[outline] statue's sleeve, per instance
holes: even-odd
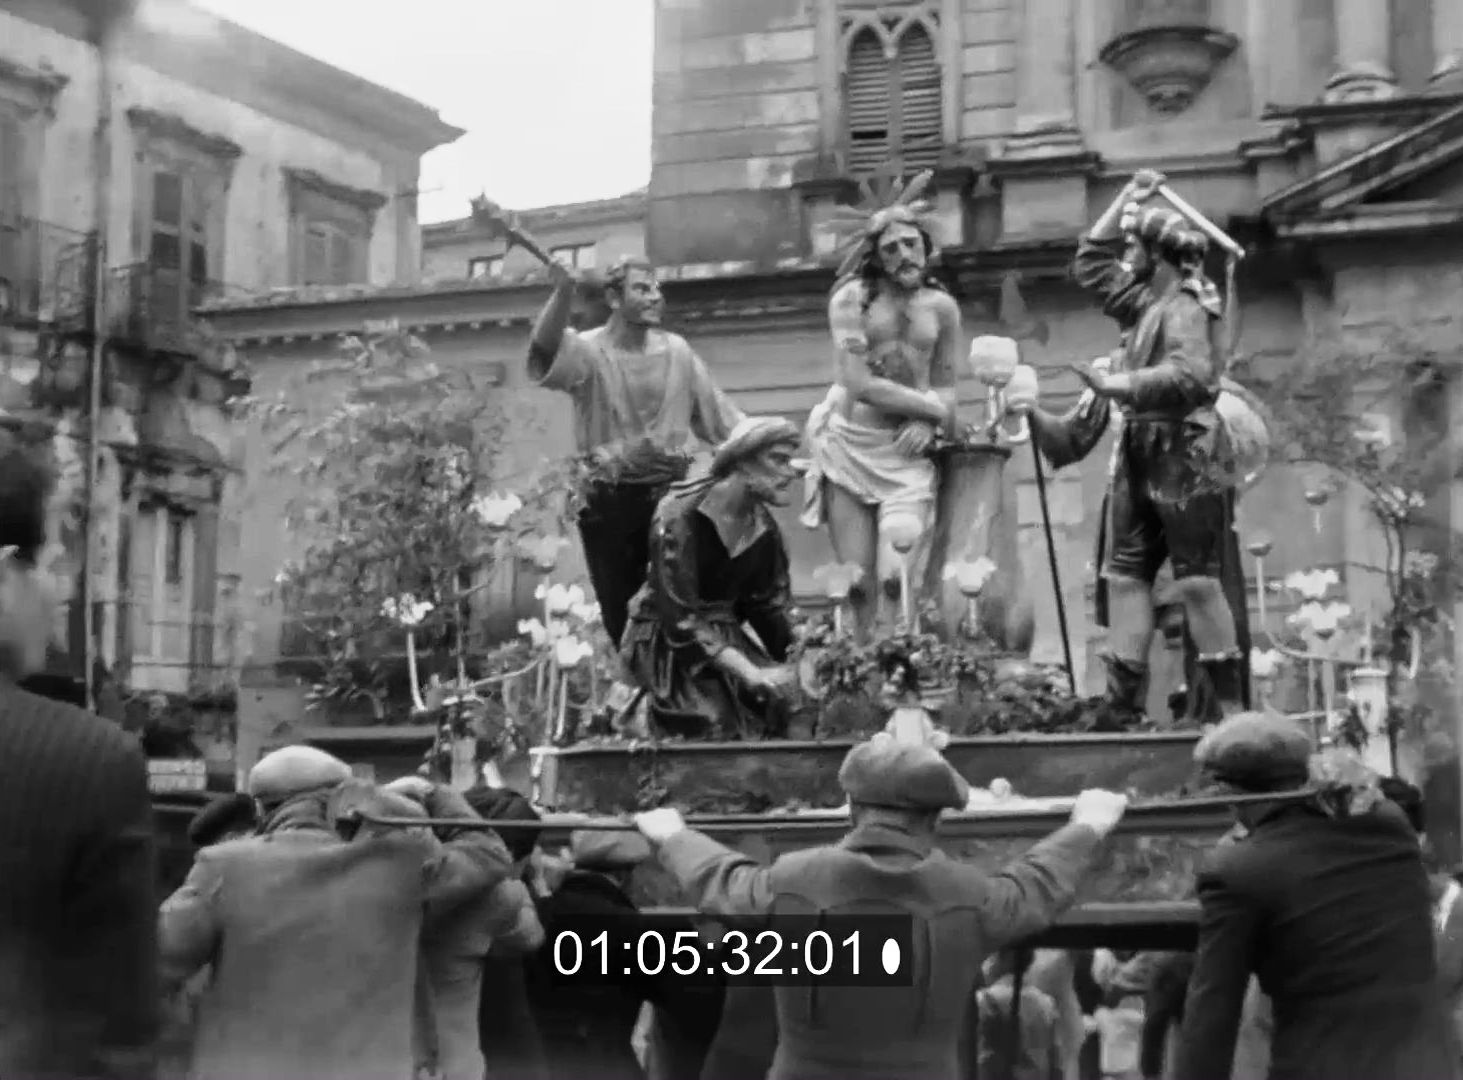
[[[1217,395],[1219,372],[1215,361],[1217,345],[1214,339],[1215,320],[1196,297],[1181,289],[1169,300],[1163,313],[1161,356],[1150,366],[1129,373],[1130,385],[1126,400],[1135,412],[1186,411],[1211,403]]]
[[[1096,446],[1108,429],[1111,418],[1111,402],[1088,392],[1083,394],[1077,403],[1061,415],[1055,415],[1037,408],[1030,413],[1029,421],[1033,442],[1055,470],[1085,459]]]
[[[542,388],[576,394],[588,381],[593,371],[593,345],[581,334],[572,329],[565,329],[559,348],[550,366],[536,384]]]
[[[693,396],[692,425],[694,434],[704,442],[714,446],[724,441],[738,422],[744,418],[743,412],[720,390],[703,360],[682,339],[676,338],[677,348],[684,350],[688,357],[691,373],[690,385]]]
[[[793,639],[793,632],[789,615],[792,605],[792,595],[789,566],[785,548],[779,532],[776,544],[771,546],[763,577],[757,588],[741,601],[739,614],[744,621],[751,626],[767,650],[770,657],[780,663],[785,660]]]
[[[698,555],[698,542],[693,525],[693,515],[683,504],[661,507],[652,528],[650,569],[652,592],[659,621],[666,639],[673,649],[687,652],[691,660],[709,660],[726,647],[724,640],[703,616]]]
[[[1101,298],[1104,312],[1126,330],[1136,324],[1154,298],[1146,284],[1135,280],[1121,265],[1124,243],[1121,239],[1097,240],[1084,236],[1079,238],[1072,274],[1078,285]]]

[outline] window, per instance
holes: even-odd
[[[178,507],[155,502],[141,504],[128,532],[125,554],[130,564],[128,587],[128,617],[133,689],[181,691],[187,688],[192,660],[194,573],[196,549],[196,522],[193,514]]]
[[[343,285],[361,282],[365,279],[368,239],[357,230],[338,222],[306,219],[303,223],[304,232],[303,275],[301,283],[305,285]]]
[[[500,255],[470,258],[468,262],[468,279],[473,280],[496,279],[501,278],[503,273],[504,257]]]
[[[936,165],[942,145],[942,83],[934,36],[924,21],[912,20],[904,24],[890,47],[885,44],[898,25],[865,26],[854,34],[849,43],[844,88],[849,170],[856,174],[867,174],[890,164],[904,174]]]
[[[0,104],[0,318],[13,312],[32,313],[35,302],[34,289],[38,280],[35,242],[36,230],[34,221],[27,215],[28,195],[34,188],[35,176],[28,153],[28,123],[24,117]]]
[[[550,248],[550,255],[563,265],[571,269],[578,269],[585,270],[594,269],[596,264],[595,255],[596,251],[594,244],[563,245]]]
[[[151,194],[147,236],[146,259],[149,271],[148,303],[152,319],[161,326],[179,326],[186,320],[191,309],[205,300],[209,279],[210,239],[209,235],[210,185],[207,179],[194,169],[170,163],[151,167]]]
[[[327,286],[368,283],[370,279],[370,249],[376,212],[387,202],[387,197],[378,192],[346,186],[310,170],[286,167],[284,171],[290,195],[291,221],[291,279],[298,285]]]

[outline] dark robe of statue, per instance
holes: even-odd
[[[766,518],[756,539],[735,555],[728,551],[709,509],[702,506],[711,485],[706,479],[675,484],[657,508],[651,531],[647,582],[633,600],[621,653],[629,675],[649,696],[652,722],[664,733],[698,737],[783,734],[786,711],[773,700],[758,698],[733,680],[711,661],[722,647],[736,648],[758,665],[784,662],[793,640],[789,563],[781,531],[764,507],[755,510]]]

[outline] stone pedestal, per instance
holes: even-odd
[[[1017,522],[1014,496],[1005,480],[1005,467],[1012,451],[992,444],[944,450],[939,459],[940,476],[935,524],[924,582],[924,594],[937,600],[945,625],[953,630],[963,619],[969,606],[956,581],[945,579],[945,568],[955,562],[972,562],[984,556],[997,567],[980,594],[979,613],[981,628],[1004,650],[1023,653],[1030,648],[1034,632],[1034,616],[1030,597],[1025,588],[1017,546]]]
[[[1372,101],[1395,97],[1398,91],[1396,78],[1390,67],[1391,39],[1391,12],[1389,4],[1375,0],[1334,0],[1338,70],[1327,83],[1324,99],[1328,102]]]

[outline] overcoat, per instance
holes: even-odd
[[[1185,1080],[1229,1080],[1241,1015],[1252,971],[1271,1003],[1273,1023],[1269,1073],[1271,1080],[1451,1080],[1458,1075],[1437,978],[1430,886],[1415,833],[1397,807],[1387,802],[1368,813],[1335,818],[1307,804],[1277,807],[1254,823],[1246,837],[1212,851],[1197,883],[1203,915],[1174,1073]]]
[[[1063,828],[997,874],[954,860],[933,846],[933,836],[870,820],[854,827],[839,844],[790,853],[765,867],[690,829],[668,839],[659,855],[701,912],[713,918],[791,915],[906,914],[914,919],[911,966],[915,974],[912,986],[890,988],[778,985],[774,988],[779,1037],[768,1080],[955,1080],[960,1074],[960,1045],[985,957],[1046,927],[1075,898],[1076,888],[1102,847],[1098,836],[1084,825]]]
[[[507,878],[512,858],[495,832],[465,831],[444,845],[409,832],[386,832],[345,841],[329,825],[325,796],[307,796],[285,803],[264,823],[262,834],[201,850],[185,883],[165,902],[159,917],[159,935],[165,980],[175,984],[212,961],[214,975],[200,1003],[192,1075],[200,1080],[263,1080],[274,1077],[308,1077],[312,1080],[401,1080],[414,1072],[413,1027],[419,944],[425,922],[442,918]]]

